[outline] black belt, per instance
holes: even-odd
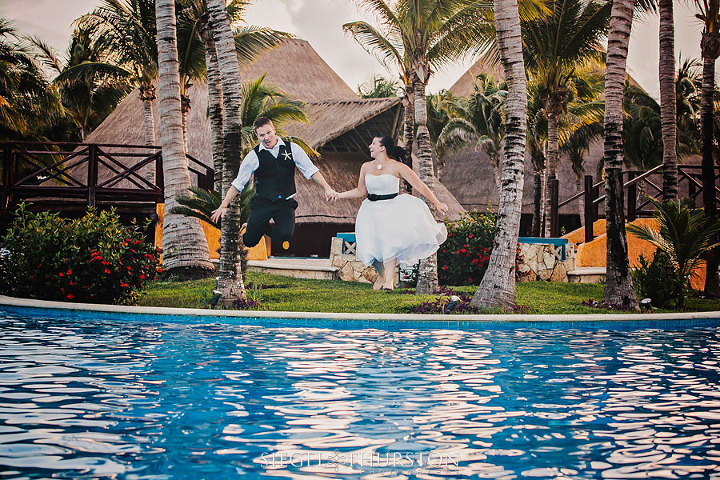
[[[367,196],[368,200],[373,201],[384,200],[391,199],[397,197],[398,193],[393,193],[389,194],[383,194],[379,195],[375,194],[368,194]]]

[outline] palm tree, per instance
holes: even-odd
[[[37,138],[43,122],[50,112],[59,112],[61,107],[58,98],[48,84],[38,66],[33,60],[29,51],[21,45],[18,35],[9,21],[0,17],[0,140],[24,140]]]
[[[702,169],[703,201],[705,214],[710,221],[714,221],[717,217],[717,209],[715,199],[715,172],[713,156],[713,127],[715,72],[715,62],[720,54],[720,0],[693,0],[698,12],[695,16],[702,21],[704,26],[701,43],[701,54],[703,62],[701,103],[701,122]],[[720,282],[718,276],[718,259],[713,254],[708,260],[704,292],[707,297],[716,298],[720,297]]]
[[[639,309],[631,278],[625,225],[623,181],[622,176],[623,157],[622,136],[622,101],[626,72],[626,60],[635,4],[635,0],[614,0],[612,6],[606,64],[605,101],[605,117],[604,121],[605,141],[605,153],[604,157],[605,177],[607,249],[607,273],[602,302],[612,305],[618,305],[626,309]]]
[[[240,74],[235,42],[224,0],[207,0],[207,6],[222,88],[223,110],[223,132],[224,136],[223,153],[224,159],[222,181],[222,197],[228,191],[240,165],[242,144],[242,93],[237,80]],[[221,231],[221,250],[217,288],[221,293],[220,303],[229,307],[236,299],[245,299],[245,290],[239,259],[242,246],[240,239],[240,205],[234,201],[229,207],[223,219]]]
[[[656,208],[654,216],[658,224],[659,230],[644,226],[628,225],[628,231],[641,239],[649,242],[667,255],[676,271],[678,285],[689,288],[689,281],[697,268],[710,251],[717,247],[716,235],[720,230],[720,222],[709,220],[700,209],[694,209],[689,202],[675,199],[661,202],[651,198],[649,199]],[[680,292],[677,302],[678,308],[684,308],[684,292]]]
[[[501,173],[502,187],[498,209],[497,229],[487,270],[470,304],[477,307],[515,307],[515,261],[522,203],[524,154],[526,146],[527,92],[520,23],[517,0],[496,0],[494,4],[498,51],[503,65],[508,88],[506,108],[505,143],[503,151]]]
[[[663,150],[663,198],[667,200],[673,200],[677,198],[677,187],[678,181],[676,144],[677,130],[676,96],[675,81],[674,27],[673,0],[658,0],[658,4],[660,16],[659,35],[659,69],[660,101]]]
[[[380,76],[373,76],[370,86],[363,84],[358,86],[358,94],[363,98],[379,98],[396,97],[401,89],[397,82]]]
[[[180,51],[181,94],[183,98],[183,108],[184,128],[186,128],[185,118],[191,107],[188,91],[193,82],[207,79],[209,99],[209,117],[211,121],[213,139],[211,143],[217,184],[221,184],[222,166],[222,89],[215,57],[215,49],[211,31],[208,23],[209,19],[205,0],[181,0],[178,15],[178,31]],[[263,27],[243,26],[233,30],[239,62],[248,64],[261,52],[279,45],[289,34]],[[231,25],[241,21],[251,0],[232,0],[226,5]]]
[[[207,242],[198,220],[193,218],[171,213],[177,203],[176,196],[189,194],[190,181],[187,160],[183,145],[180,104],[179,83],[174,0],[157,0],[156,5],[159,74],[158,79],[161,143],[162,147],[165,203],[165,212],[163,226],[163,262],[166,271],[189,277],[204,275],[215,270],[209,259]]]
[[[63,108],[72,122],[81,141],[104,120],[131,89],[127,78],[129,74],[126,70],[108,63],[112,55],[105,44],[93,40],[90,32],[77,27],[74,31],[64,59],[59,56],[52,47],[38,38],[31,38],[30,41],[44,65],[57,74],[53,82],[58,88]],[[91,65],[90,68],[72,68],[80,65]]]
[[[151,146],[156,144],[153,111],[153,102],[157,96],[153,82],[157,76],[158,68],[158,55],[156,37],[156,8],[154,0],[102,0],[101,5],[92,12],[81,17],[75,23],[77,28],[92,32],[94,40],[114,52],[114,64],[127,69],[130,74],[131,83],[139,89],[139,97],[143,104],[145,144]],[[145,174],[148,181],[155,182],[154,164],[150,163],[146,169]],[[86,62],[73,68],[77,69],[95,68],[92,63]],[[71,69],[65,74],[74,74]]]
[[[523,24],[524,55],[527,69],[538,86],[545,101],[544,110],[548,120],[547,163],[547,172],[548,182],[556,178],[558,165],[560,160],[559,153],[560,142],[559,133],[561,121],[567,111],[568,104],[576,87],[577,70],[602,61],[602,41],[606,34],[610,13],[611,3],[604,0],[551,0],[549,4],[551,11],[550,15]],[[546,212],[549,208],[549,202],[546,206]]]
[[[544,111],[545,102],[540,94],[540,90],[537,84],[531,80],[527,86],[527,96],[528,100],[527,111],[527,148],[533,169],[533,218],[531,228],[531,236],[538,237],[545,232],[542,228],[543,222],[543,216],[542,212],[545,172],[547,162],[545,155],[547,139],[547,117]]]
[[[496,83],[493,78],[485,74],[481,74],[475,78],[472,92],[469,97],[454,99],[444,105],[450,118],[438,137],[438,151],[455,150],[463,147],[469,142],[474,142],[476,151],[482,151],[487,154],[492,164],[496,187],[500,190],[500,160],[504,130],[504,112],[507,92],[505,83]]]

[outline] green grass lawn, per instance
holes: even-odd
[[[394,292],[373,291],[370,284],[329,280],[307,280],[250,272],[247,279],[254,285],[265,285],[262,289],[248,289],[248,296],[260,302],[263,310],[280,311],[393,313],[409,313],[422,302],[435,300],[438,295],[417,296],[406,290],[399,289]],[[600,300],[603,292],[603,286],[599,284],[578,284],[535,282],[517,284],[517,304],[525,307],[524,313],[549,314],[581,314],[612,313],[608,310],[588,307],[580,303],[589,299]],[[141,294],[137,305],[146,306],[205,308],[209,305],[215,283],[214,278],[182,282],[156,282]],[[687,311],[709,311],[720,310],[720,302],[696,298],[689,298]],[[457,292],[473,295],[476,290],[476,286],[452,288]],[[661,313],[668,310],[653,310]]]

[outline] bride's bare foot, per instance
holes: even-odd
[[[379,290],[382,288],[384,281],[384,277],[380,275],[379,274],[376,280],[373,285],[373,290]]]
[[[392,281],[383,283],[382,289],[391,291],[394,289],[394,285]]]

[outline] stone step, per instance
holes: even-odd
[[[567,272],[568,282],[571,283],[605,283],[606,277],[606,267],[577,267],[575,270]]]
[[[266,260],[254,260],[248,261],[248,270],[256,272],[307,279],[326,280],[334,280],[338,278],[338,268],[330,265],[329,258],[304,258],[282,257],[271,257]]]

